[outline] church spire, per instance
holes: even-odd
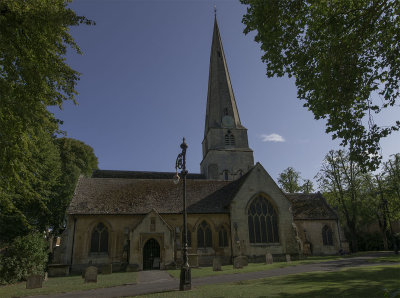
[[[209,79],[208,88],[204,138],[202,143],[203,151],[203,159],[201,163],[201,173],[205,175],[208,179],[219,180],[234,180],[238,178],[250,169],[254,163],[253,152],[249,147],[248,142],[247,129],[241,125],[240,119],[233,91],[219,30],[215,10],[214,26],[210,58]]]
[[[205,129],[204,134],[206,136],[210,128],[220,128],[227,124],[233,128],[242,128],[229,74],[226,60],[221,39],[216,14],[216,8],[214,8],[215,15],[214,22],[214,26],[212,42],[210,58],[209,77],[206,114]]]

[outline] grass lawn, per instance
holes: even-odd
[[[387,256],[376,258],[369,260],[371,262],[400,262],[400,254],[392,254],[394,255]]]
[[[113,273],[109,275],[105,275],[99,274],[97,283],[84,283],[84,279],[80,276],[57,277],[49,278],[47,282],[43,282],[43,288],[33,289],[26,289],[26,283],[24,282],[12,285],[0,286],[0,298],[13,297],[17,297],[33,295],[46,294],[83,290],[87,290],[97,288],[113,287],[114,286],[126,284],[131,284],[136,282],[137,272],[122,272],[120,273]]]
[[[387,297],[389,298],[400,297],[400,265],[386,265],[384,266],[376,266],[355,268],[332,272],[318,272],[288,275],[289,276],[274,277],[249,281],[226,284],[219,284],[203,286],[198,287],[190,291],[182,292],[177,291],[148,295],[145,297],[230,297],[285,297],[289,298],[310,297],[322,297],[326,298],[331,297],[358,297],[362,298]]]
[[[222,271],[213,271],[213,267],[206,267],[192,268],[191,273],[193,278],[209,276],[221,275],[228,274],[236,274],[240,273],[261,271],[273,269],[306,264],[317,263],[328,261],[336,260],[344,258],[348,258],[362,256],[372,252],[361,252],[355,254],[343,256],[313,256],[303,260],[289,262],[289,263],[284,262],[280,262],[274,263],[269,265],[261,263],[249,263],[249,265],[244,267],[241,269],[233,269],[233,265],[228,265],[222,266]],[[385,256],[376,258],[370,260],[370,262],[400,262],[400,255],[394,255],[389,256]],[[180,269],[175,270],[168,270],[169,274],[178,279],[180,275]]]

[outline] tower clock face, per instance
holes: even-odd
[[[232,117],[228,115],[227,115],[222,118],[222,124],[224,127],[231,128],[234,126],[234,121]]]

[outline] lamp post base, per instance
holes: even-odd
[[[191,268],[187,265],[189,264],[185,264],[181,267],[180,278],[180,285],[179,290],[182,291],[191,290]]]

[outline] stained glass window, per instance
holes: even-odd
[[[333,245],[333,237],[331,228],[325,225],[322,230],[322,233],[323,245]]]
[[[256,197],[250,205],[248,211],[248,221],[249,235],[250,243],[279,243],[278,223],[277,219],[277,215],[275,209],[270,202],[260,195],[261,196]]]
[[[99,223],[93,230],[91,236],[91,252],[108,252],[108,231],[104,224],[103,223]]]
[[[211,229],[209,225],[206,221],[202,221],[202,223],[198,226],[197,233],[197,247],[200,248],[212,247],[212,234]]]

